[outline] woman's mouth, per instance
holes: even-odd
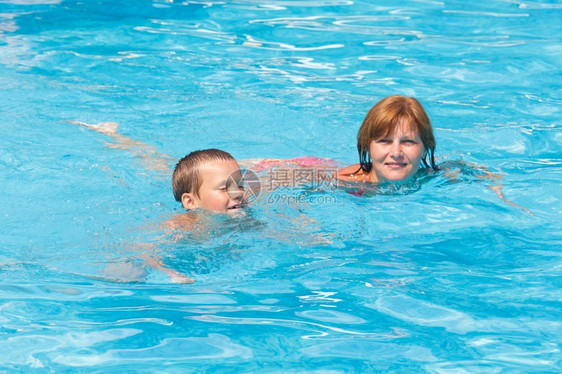
[[[406,166],[408,164],[404,163],[395,162],[385,163],[386,166],[392,169],[398,169]]]

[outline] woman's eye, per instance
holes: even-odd
[[[384,144],[387,144],[391,142],[389,139],[381,139],[377,142]]]

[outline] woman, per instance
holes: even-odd
[[[425,111],[419,102],[414,98],[395,95],[383,99],[371,108],[360,127],[357,138],[357,145],[360,163],[338,170],[337,175],[339,180],[354,182],[363,182],[382,183],[407,181],[416,174],[420,167],[438,169],[435,163],[434,152],[436,143],[430,121]],[[500,199],[510,205],[533,215],[531,211],[505,198],[501,189],[504,186],[497,181],[502,177],[491,173],[484,167],[476,165],[466,165],[478,172],[476,178],[489,180],[494,184],[487,187],[495,192]],[[445,176],[453,180],[457,178],[456,174],[461,173],[458,166],[456,172],[447,167]],[[362,195],[364,191],[355,191],[355,194]]]
[[[360,163],[339,170],[337,175],[339,180],[350,181],[365,181],[378,183],[406,181],[416,174],[420,167],[437,169],[434,158],[435,140],[430,120],[420,103],[414,98],[396,95],[387,97],[371,108],[360,127],[357,138],[357,145]]]

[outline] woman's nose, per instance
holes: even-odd
[[[402,156],[402,149],[401,145],[399,141],[396,141],[392,143],[391,150],[391,156],[394,157],[398,157]]]

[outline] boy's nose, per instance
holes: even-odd
[[[229,197],[233,200],[241,200],[244,195],[244,191],[241,189],[237,187],[233,187],[235,188],[229,189],[228,193]]]

